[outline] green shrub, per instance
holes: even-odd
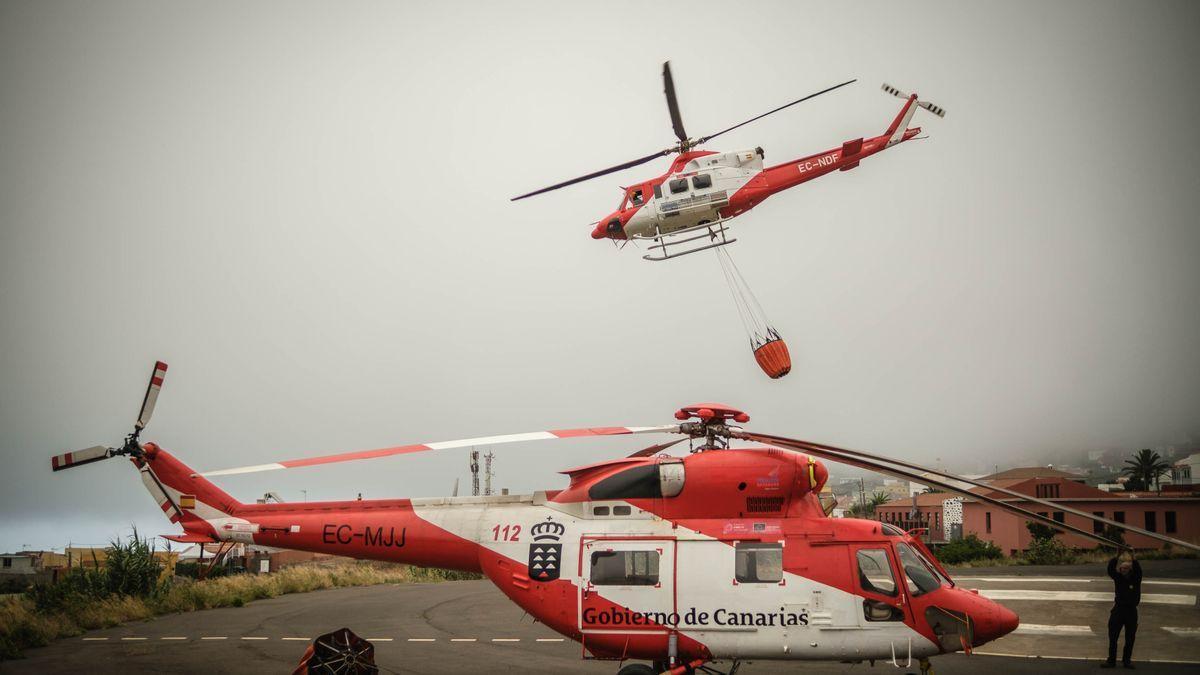
[[[976,534],[970,534],[963,538],[941,546],[936,553],[937,558],[944,564],[958,564],[971,561],[1001,559],[1004,553],[994,543],[982,540]]]
[[[112,593],[132,597],[146,597],[154,593],[157,589],[162,571],[162,566],[155,557],[155,547],[146,539],[139,538],[135,528],[133,533],[126,542],[113,541],[106,552],[105,571],[107,575],[108,590]]]
[[[1024,553],[1023,557],[1028,564],[1039,565],[1055,565],[1072,564],[1076,558],[1076,552],[1054,538],[1036,538],[1031,542],[1029,547]]]

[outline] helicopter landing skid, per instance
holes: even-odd
[[[656,233],[652,235],[633,235],[632,240],[644,240],[653,242],[649,247],[652,251],[657,248],[660,255],[646,254],[643,259],[653,261],[663,261],[697,252],[728,245],[738,240],[727,238],[728,227],[724,224],[731,218],[721,218],[710,222],[702,222],[696,225],[665,233],[656,227]],[[680,251],[671,251],[669,247],[683,245],[707,239],[711,243],[686,247]],[[693,235],[679,238],[684,235]]]

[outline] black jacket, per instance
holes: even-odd
[[[1140,602],[1141,593],[1142,571],[1140,565],[1136,559],[1132,561],[1132,569],[1128,575],[1123,575],[1117,571],[1118,559],[1114,557],[1108,564],[1107,568],[1108,576],[1113,579],[1115,588],[1115,603],[1117,607],[1126,608],[1137,607]]]

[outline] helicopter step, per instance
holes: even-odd
[[[713,221],[702,221],[696,225],[664,233],[657,225],[653,235],[635,235],[630,238],[635,241],[642,240],[654,242],[648,247],[652,250],[658,249],[659,255],[650,254],[644,255],[643,259],[653,261],[663,261],[706,250],[722,247],[737,241],[728,237],[728,227],[724,224],[732,218],[719,218]],[[706,239],[710,243],[686,246],[681,250],[673,250],[669,248],[681,246]]]

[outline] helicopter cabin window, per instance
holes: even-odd
[[[669,187],[672,194],[676,194],[686,192],[688,188],[688,182],[686,178],[681,178],[670,181]]]
[[[593,509],[593,516],[608,516],[610,512],[610,506],[594,506]]]
[[[702,189],[712,187],[712,176],[708,174],[697,174],[692,179],[692,184],[695,189]]]
[[[599,551],[592,553],[590,563],[590,581],[594,586],[653,586],[659,584],[659,552],[654,550],[622,550],[620,551]]]
[[[912,549],[906,543],[899,543],[895,546],[905,575],[908,589],[911,595],[915,597],[936,589],[940,587],[940,582],[938,577]]]
[[[614,516],[627,516],[631,515],[631,507],[627,505],[618,505],[613,507],[612,511]]]
[[[654,195],[656,199],[662,199],[662,187],[661,183],[654,185],[653,189]]]
[[[739,542],[735,546],[735,578],[738,583],[778,583],[782,581],[782,543]]]
[[[639,187],[631,190],[629,194],[630,201],[633,206],[639,206],[644,204],[644,196],[643,189]]]
[[[860,584],[864,590],[888,596],[895,596],[897,592],[896,584],[886,551],[882,549],[860,549],[857,554],[857,560]]]

